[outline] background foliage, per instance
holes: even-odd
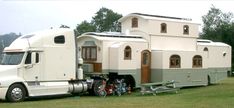
[[[108,9],[103,7],[97,11],[95,16],[93,17],[92,18],[91,22],[86,21],[86,20],[81,22],[80,24],[77,24],[76,30],[75,28],[76,34],[77,36],[83,34],[81,33],[90,32],[110,32],[108,31],[120,32],[121,30],[121,26],[119,22],[118,21],[122,16],[121,14],[114,12],[110,9]]]

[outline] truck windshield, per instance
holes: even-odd
[[[16,65],[20,64],[24,54],[24,52],[7,52],[5,53],[4,53],[2,61],[1,60],[1,65]]]

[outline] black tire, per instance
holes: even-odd
[[[24,87],[25,86],[23,86],[20,84],[14,84],[10,86],[8,90],[6,95],[6,99],[11,102],[17,102],[24,101],[24,100],[26,96],[26,91]]]

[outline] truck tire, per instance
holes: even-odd
[[[26,96],[26,91],[24,87],[20,84],[14,84],[10,86],[8,90],[6,95],[6,99],[11,102],[17,102],[24,101],[24,100]]]

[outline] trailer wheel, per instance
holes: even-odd
[[[24,87],[20,84],[14,84],[10,86],[8,90],[6,95],[6,99],[11,102],[19,102],[24,100],[26,96],[26,91]]]

